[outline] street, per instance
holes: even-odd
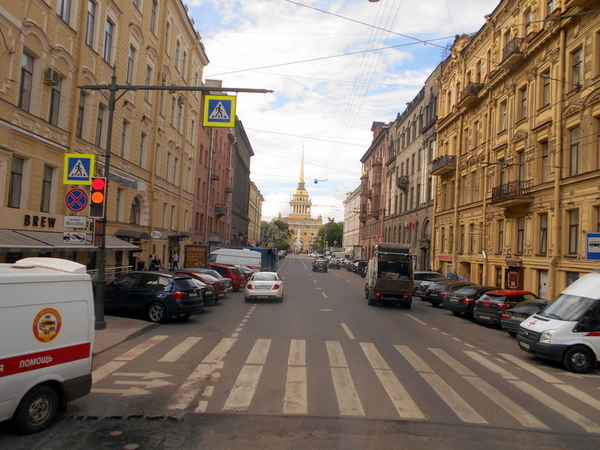
[[[555,448],[600,449],[600,390],[598,370],[586,375],[575,375],[558,366],[543,362],[519,350],[514,339],[500,329],[485,327],[414,298],[411,309],[366,305],[363,278],[345,269],[311,272],[311,258],[291,256],[279,261],[285,284],[284,302],[265,301],[246,303],[242,292],[235,292],[185,322],[171,321],[95,357],[92,394],[71,403],[56,424],[44,432],[29,436],[15,435],[7,424],[0,425],[0,447],[14,449],[118,449],[135,442],[143,449],[249,448],[346,449],[383,448],[406,449]],[[123,432],[121,437],[109,435],[113,431]]]

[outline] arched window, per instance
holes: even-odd
[[[131,205],[130,214],[130,223],[133,224],[140,224],[141,207],[139,199],[135,196]]]

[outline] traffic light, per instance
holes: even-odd
[[[105,214],[106,204],[106,195],[107,181],[105,177],[92,177],[91,187],[90,204],[89,217],[96,218],[104,218]]]

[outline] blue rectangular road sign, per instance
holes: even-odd
[[[600,260],[600,233],[587,233],[586,238],[587,260]]]

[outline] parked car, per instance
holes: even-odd
[[[256,272],[257,270],[244,265],[236,264],[233,265],[238,268],[246,278],[247,282],[252,275],[252,274]]]
[[[283,300],[284,288],[283,279],[279,276],[277,272],[265,272],[257,272],[252,275],[245,287],[245,301],[248,302],[254,299],[262,298],[269,299]]]
[[[197,284],[201,291],[202,295],[203,303],[204,307],[208,306],[212,306],[216,303],[218,299],[214,292],[214,288],[195,277],[191,276],[192,280],[195,284]]]
[[[448,278],[440,278],[442,279],[428,280],[422,280],[419,285],[416,286],[414,292],[413,296],[420,297],[424,302],[426,299],[426,291],[429,287],[437,282],[442,281],[454,281]]]
[[[350,269],[350,271],[351,271],[358,274],[360,273],[359,270],[367,267],[368,261],[364,260],[355,260],[352,265]]]
[[[356,273],[364,278],[366,277],[366,274],[368,265],[368,261],[360,260],[362,261],[359,261],[357,266],[356,267]]]
[[[539,312],[548,304],[548,300],[539,298],[541,299],[529,300],[523,301],[515,306],[504,311],[501,316],[501,325],[503,330],[508,332],[509,336],[516,337],[517,333],[518,333],[520,324],[529,317]]]
[[[447,295],[443,300],[443,308],[450,311],[455,315],[465,314],[469,317],[473,316],[474,303],[484,294],[489,291],[499,289],[494,286],[471,285],[462,287],[454,292]]]
[[[151,322],[165,323],[171,316],[186,320],[193,314],[201,313],[203,306],[203,302],[201,290],[189,275],[178,275],[145,271],[127,273],[105,286],[105,313],[114,313],[144,315]]]
[[[319,271],[322,272],[327,273],[328,269],[328,264],[326,260],[322,259],[315,259],[312,264],[312,271],[315,272]]]
[[[215,279],[209,275],[191,271],[189,269],[186,271],[179,271],[175,272],[175,275],[184,275],[191,276],[195,280],[201,283],[209,289],[212,294],[212,301],[211,300],[211,295],[203,293],[204,306],[210,306],[217,303],[217,302],[221,297],[225,296],[226,292],[225,287],[223,283]]]
[[[520,290],[505,289],[501,290],[488,291],[475,302],[473,317],[479,323],[500,325],[502,313],[509,308],[514,306],[526,300],[533,300],[539,298],[533,292]]]
[[[474,285],[475,283],[465,281],[445,280],[438,280],[429,286],[425,292],[426,301],[430,302],[435,307],[441,305],[445,297],[463,287],[470,285]]]
[[[440,280],[446,278],[438,272],[432,271],[413,271],[413,279],[414,289],[416,290],[417,286],[419,286],[423,281],[430,280]]]
[[[223,277],[220,273],[213,269],[207,268],[185,268],[180,270],[183,272],[193,272],[198,273],[205,274],[209,275],[222,283],[224,287],[226,292],[232,292],[233,288],[231,285],[231,279]]]
[[[340,269],[342,264],[342,260],[338,258],[331,258],[329,262],[329,268],[334,269]]]
[[[238,291],[245,288],[246,283],[246,279],[243,273],[236,267],[232,265],[223,264],[219,263],[209,263],[206,267],[216,271],[224,277],[231,279],[231,285],[234,291]]]

